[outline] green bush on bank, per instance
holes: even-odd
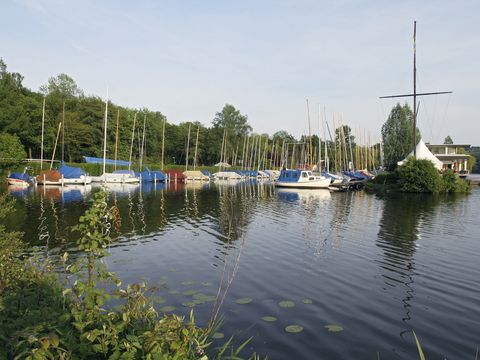
[[[207,352],[214,329],[197,327],[191,311],[189,321],[175,315],[159,314],[154,307],[150,288],[144,283],[122,286],[118,278],[110,272],[102,260],[108,254],[106,250],[111,240],[110,235],[111,224],[116,225],[111,215],[116,210],[107,206],[105,192],[95,194],[93,203],[73,229],[81,234],[76,246],[83,253],[71,260],[67,252],[63,255],[64,275],[61,280],[44,259],[21,256],[21,246],[19,233],[7,233],[4,227],[0,226],[0,338],[0,359],[165,359],[208,359]],[[234,351],[229,340],[212,358],[218,359],[225,358],[239,359],[238,353],[246,342]],[[11,209],[12,201],[7,201],[5,193],[0,199],[0,218]],[[113,307],[110,302],[114,298],[120,305]],[[225,354],[227,347],[231,349],[231,356]]]
[[[410,158],[407,163],[399,167],[398,173],[399,177],[400,190],[404,192],[417,193],[442,193],[465,192],[470,192],[470,184],[466,181],[461,179],[451,170],[447,170],[442,174],[440,174],[431,161],[424,159],[416,159]]]

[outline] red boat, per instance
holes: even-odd
[[[184,183],[186,179],[186,178],[182,171],[178,170],[167,170],[163,172],[168,176],[168,181],[171,182],[180,182]]]

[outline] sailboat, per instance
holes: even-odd
[[[92,176],[92,182],[113,183],[133,183],[131,184],[139,183],[139,178],[135,176],[134,170],[116,170],[112,173],[106,173],[106,152],[107,130],[108,108],[108,94],[107,96],[105,109],[104,128],[104,133],[103,166],[103,174],[99,176]]]

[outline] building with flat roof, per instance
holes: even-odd
[[[456,173],[463,174],[468,174],[468,165],[469,155],[465,152],[472,145],[466,144],[431,144],[427,143],[425,144],[432,154],[442,162],[442,170],[451,169]]]

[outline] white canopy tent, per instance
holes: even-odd
[[[416,147],[416,158],[419,159],[423,159],[430,160],[438,170],[441,170],[443,166],[442,162],[429,150],[421,138]],[[396,163],[400,166],[406,163],[411,156],[413,156],[414,152],[413,151],[403,160]]]

